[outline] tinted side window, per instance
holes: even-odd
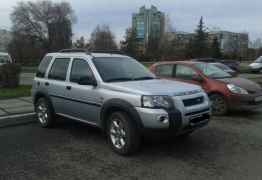
[[[92,77],[93,75],[92,71],[89,65],[85,60],[79,59],[74,59],[72,66],[70,78],[71,83],[72,82],[79,82],[79,81],[81,77]]]
[[[157,76],[172,77],[173,75],[174,65],[170,64],[166,64],[168,65],[160,65],[156,67],[156,74]]]
[[[40,64],[38,68],[38,70],[36,74],[37,77],[39,77],[43,78],[45,75],[45,73],[52,59],[52,58],[51,56],[48,56],[44,57]]]
[[[58,58],[57,60],[56,58],[49,73],[48,78],[58,80],[62,80],[62,81],[66,80],[66,76],[68,67],[70,60],[71,59],[65,58]]]
[[[190,79],[192,79],[192,75],[193,76],[198,74],[191,68],[183,65],[176,65],[176,73],[175,73],[177,78]]]

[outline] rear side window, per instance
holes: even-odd
[[[167,65],[160,65],[156,67],[156,74],[157,76],[172,77],[173,75],[174,69],[174,65],[170,64],[165,64]]]
[[[52,58],[51,56],[47,56],[45,57],[44,57],[40,64],[38,68],[38,70],[36,74],[37,77],[43,78],[45,75],[45,73],[52,59]]]
[[[177,78],[188,79],[192,79],[193,75],[194,76],[198,74],[191,68],[183,65],[176,65],[176,76]]]
[[[70,60],[69,58],[56,58],[54,62],[48,76],[49,79],[59,80],[63,81],[66,80],[67,71]]]
[[[79,59],[74,59],[73,63],[72,64],[72,68],[70,77],[70,81],[73,82],[79,82],[80,78],[83,77],[92,77],[93,75],[92,71],[89,65],[85,60]]]

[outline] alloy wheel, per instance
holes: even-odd
[[[227,105],[223,97],[218,95],[215,95],[210,98],[212,105],[212,112],[216,115],[222,115],[226,113],[227,111]]]
[[[123,123],[120,119],[116,119],[116,118],[111,121],[110,130],[110,138],[113,145],[118,149],[123,149],[126,144],[126,133]]]
[[[39,121],[40,121],[41,124],[46,124],[48,120],[48,110],[45,103],[44,102],[40,102],[37,107],[36,109],[36,113]]]

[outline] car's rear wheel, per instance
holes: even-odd
[[[222,96],[224,95],[216,94],[211,94],[209,97],[212,104],[212,114],[217,115],[225,115],[228,111],[228,105],[224,97]]]
[[[37,117],[38,120],[40,124],[43,128],[47,128],[52,126],[54,123],[54,112],[52,106],[50,102],[44,98],[39,98],[36,103],[35,106],[35,110]]]
[[[119,154],[124,155],[129,155],[134,153],[138,151],[140,144],[141,140],[139,132],[135,124],[127,114],[123,112],[115,112],[110,115],[107,128],[107,136],[110,144],[113,150]]]

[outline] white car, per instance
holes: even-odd
[[[259,57],[259,58],[254,61],[254,62],[249,65],[249,66],[252,70],[254,72],[260,72],[262,69],[262,56]]]
[[[11,63],[12,61],[12,60],[11,56],[7,53],[0,52],[0,66],[4,64]]]

